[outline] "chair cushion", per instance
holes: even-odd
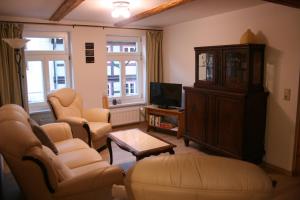
[[[92,138],[93,140],[97,140],[107,136],[107,134],[111,131],[112,127],[110,123],[100,122],[89,122],[89,126],[92,134]]]
[[[42,145],[46,146],[52,150],[55,154],[58,154],[58,150],[57,149],[52,141],[45,132],[38,124],[36,121],[30,118],[28,119],[31,126],[32,130],[35,135],[40,141],[42,144]]]
[[[71,139],[60,141],[61,142],[56,142],[55,145],[57,147],[59,154],[70,152],[75,150],[84,149],[89,149],[89,147],[85,142],[80,139],[76,138],[72,139]]]
[[[51,149],[45,146],[43,146],[43,150],[47,155],[52,162],[55,169],[57,173],[58,177],[58,181],[61,182],[69,179],[73,177],[72,172],[64,163],[60,161],[57,157],[52,151]]]
[[[58,155],[58,158],[71,169],[94,163],[103,160],[99,153],[95,150],[90,148],[88,149],[81,149],[70,152],[68,152],[61,154]]]

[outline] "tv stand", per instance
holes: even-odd
[[[184,130],[184,121],[185,119],[184,114],[184,110],[180,109],[168,108],[169,109],[162,108],[156,107],[158,106],[149,105],[147,106],[145,106],[146,115],[147,125],[147,131],[151,130],[149,129],[154,129],[159,131],[162,130],[167,130],[172,132],[176,132],[176,134],[177,138],[178,138],[182,137]],[[178,125],[177,129],[171,129],[163,128],[156,123],[155,122],[151,124],[149,120],[149,117],[150,115],[159,117],[164,116],[172,116],[176,117]]]
[[[158,108],[163,109],[171,109],[167,106],[165,106],[159,105]],[[154,107],[154,106],[153,105],[153,107]]]

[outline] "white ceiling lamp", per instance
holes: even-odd
[[[113,9],[112,14],[111,12],[113,18],[120,18],[118,17],[128,18],[130,17],[130,13],[129,8],[130,3],[127,1],[117,1],[113,2]]]

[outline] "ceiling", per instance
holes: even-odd
[[[179,23],[205,17],[233,11],[259,5],[267,2],[261,0],[197,0],[187,3],[153,16],[131,23],[126,27],[139,27],[160,28]],[[14,19],[15,18],[22,19],[22,21],[27,21],[27,19],[35,20],[48,20],[50,17],[61,4],[65,0],[0,0],[0,11],[1,21]],[[96,23],[100,25],[111,26],[120,20],[118,19],[111,18],[112,2],[116,0],[84,0],[82,3],[63,18],[62,23],[66,21],[76,23]],[[130,10],[132,16],[139,13],[150,9],[168,1],[169,0],[126,0],[130,2]]]

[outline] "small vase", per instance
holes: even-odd
[[[247,29],[247,31],[241,36],[240,40],[240,44],[256,43],[256,37],[253,32],[249,29]]]

